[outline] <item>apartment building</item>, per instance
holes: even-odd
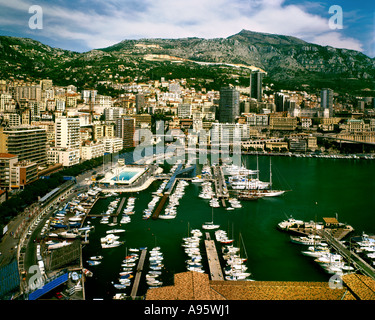
[[[81,151],[81,157],[83,161],[92,159],[98,157],[103,156],[104,154],[104,143],[100,142],[102,143],[91,144],[91,145],[82,146]]]
[[[178,105],[178,116],[180,119],[185,118],[191,118],[192,114],[192,105],[187,103],[183,103]]]
[[[17,188],[23,188],[28,184],[38,179],[38,172],[37,163],[26,160],[22,161],[18,161],[12,165],[10,173],[11,173],[10,178],[11,187],[12,189]]]
[[[123,148],[135,147],[134,141],[134,137],[136,121],[134,118],[130,118],[122,117],[117,119],[116,124],[116,129],[115,136],[123,139]]]
[[[288,131],[292,131],[296,129],[297,127],[297,118],[291,117],[280,117],[274,116],[269,118],[269,129],[271,130]]]
[[[80,144],[80,123],[79,118],[60,117],[56,119],[55,124],[56,122],[55,129],[56,147],[63,148],[79,148]]]
[[[247,124],[250,126],[264,127],[268,126],[269,122],[269,116],[266,114],[248,114],[250,115],[245,115]]]
[[[18,156],[14,154],[6,153],[0,153],[0,189],[11,189],[11,169],[14,165],[14,164],[18,162]]]
[[[49,148],[47,152],[48,160],[48,164],[52,165],[53,164],[61,163],[64,167],[69,167],[74,165],[79,164],[80,158],[80,149],[54,148]]]
[[[22,125],[21,124],[21,119],[20,115],[14,112],[10,113],[3,113],[2,115],[3,119],[7,124],[7,125],[11,127],[16,126]]]
[[[46,146],[47,140],[47,134],[45,129],[37,127],[24,125],[6,128],[0,127],[0,153],[10,153],[18,156],[19,161],[27,160],[38,163],[39,166],[44,166],[47,162]]]
[[[229,123],[213,123],[211,129],[211,141],[214,145],[215,142],[221,144],[231,144],[241,142],[241,140],[245,140],[249,138],[249,128],[247,124]]]
[[[113,138],[106,138],[102,139],[102,141],[104,145],[104,152],[107,153],[115,153],[123,149],[123,139],[121,138],[115,137]]]

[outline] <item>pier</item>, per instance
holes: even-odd
[[[159,216],[160,213],[163,209],[166,202],[169,196],[169,194],[167,193],[165,193],[162,198],[159,202],[158,205],[153,213],[152,212],[151,218],[154,220],[156,220]]]
[[[123,207],[125,203],[126,198],[124,197],[123,197],[118,207],[115,212],[107,216],[115,217],[115,218],[120,214]],[[102,214],[93,214],[90,212],[86,214],[85,217],[87,216],[90,217],[101,217],[104,215]],[[101,198],[103,198],[102,196]]]
[[[364,274],[370,277],[375,280],[375,269],[373,268],[365,261],[354,252],[344,246],[341,242],[328,232],[325,230],[318,230],[318,234],[325,239],[326,242],[334,248],[337,252],[351,263],[356,268]]]
[[[146,257],[147,249],[143,249],[138,263],[135,277],[131,293],[132,300],[136,298],[140,280],[142,274],[144,262]]]
[[[229,200],[229,195],[226,189],[225,178],[222,169],[223,168],[218,166],[214,166],[212,167],[213,171],[213,178],[215,186],[215,191],[217,199],[221,200],[223,207],[227,207],[226,206],[225,200]]]
[[[214,240],[209,240],[205,240],[205,245],[208,263],[209,265],[211,280],[224,280],[224,279],[221,267],[216,248]],[[210,239],[210,237],[208,233],[206,233],[206,239]]]
[[[126,198],[124,196],[121,200],[121,201],[118,208],[117,209],[115,215],[113,217],[113,223],[117,223],[117,218],[121,211],[125,203]]]

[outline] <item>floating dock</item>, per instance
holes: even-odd
[[[211,280],[224,280],[224,279],[220,263],[215,244],[214,240],[204,240],[206,251],[208,263],[209,264],[210,274]],[[210,238],[208,237],[207,236],[207,232],[205,237]]]
[[[140,280],[142,274],[144,262],[146,257],[147,249],[143,249],[138,263],[135,277],[131,293],[132,300],[136,298]]]

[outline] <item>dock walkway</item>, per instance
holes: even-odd
[[[113,222],[116,223],[117,223],[117,218],[119,214],[120,214],[125,203],[126,198],[124,196],[121,200],[120,204],[116,211],[115,215],[113,217]]]
[[[152,215],[151,217],[154,221],[155,220],[159,217],[160,212],[163,210],[164,206],[167,201],[168,197],[169,199],[169,194],[165,193],[159,203]]]
[[[327,242],[330,245],[341,255],[349,261],[359,270],[364,274],[370,277],[375,280],[375,269],[371,267],[368,263],[361,258],[354,252],[345,247],[345,246],[328,232],[325,230],[318,230],[318,234],[324,238]]]
[[[143,249],[137,266],[136,273],[132,289],[131,294],[132,299],[136,298],[140,280],[142,274],[144,262],[146,257],[147,249]]]
[[[214,166],[212,167],[213,171],[213,178],[215,186],[215,191],[217,199],[221,200],[223,207],[227,207],[226,206],[225,200],[229,200],[229,195],[226,189],[225,178],[221,167]]]
[[[221,267],[216,248],[214,240],[205,240],[206,253],[210,271],[211,280],[224,280],[224,279]]]

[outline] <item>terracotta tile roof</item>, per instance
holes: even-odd
[[[17,155],[6,153],[0,153],[0,158],[12,158],[17,156]]]
[[[365,277],[343,278],[344,286],[341,288],[331,289],[328,282],[297,282],[275,281],[210,281],[208,275],[195,272],[184,272],[175,275],[174,279],[175,281],[174,285],[158,288],[148,290],[146,294],[146,300],[337,300],[374,299],[375,283],[371,278]],[[353,287],[360,285],[362,289],[353,295]],[[347,281],[350,286],[347,286]]]
[[[345,284],[353,294],[356,297],[361,300],[375,300],[375,281],[369,277],[363,275],[357,274],[349,274],[343,276],[342,279]]]

